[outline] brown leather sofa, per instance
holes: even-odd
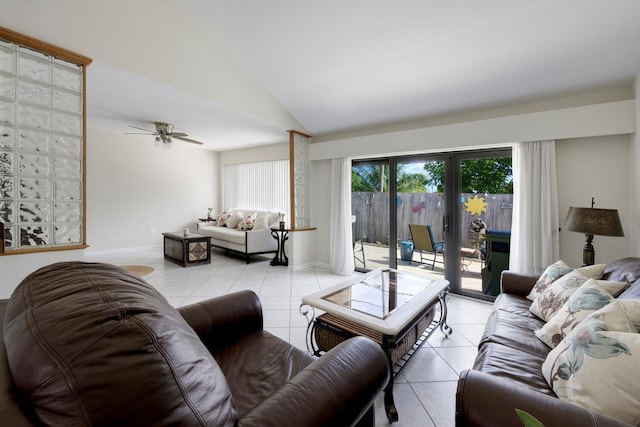
[[[44,267],[27,277],[16,289],[9,300],[0,301],[0,318],[4,319],[2,343],[5,347],[0,350],[0,424],[8,426],[54,425],[63,426],[97,425],[140,426],[180,425],[219,426],[339,426],[374,424],[373,401],[388,381],[389,369],[385,355],[378,345],[364,338],[348,340],[320,358],[315,358],[263,330],[262,310],[258,297],[249,291],[226,295],[176,310],[151,286],[139,277],[120,268],[106,264],[67,262]]]
[[[521,275],[505,270],[501,278],[502,292],[495,302],[493,311],[488,321],[479,345],[479,351],[472,370],[462,371],[458,383],[456,409],[456,425],[478,427],[523,426],[515,412],[515,408],[522,409],[535,417],[547,427],[622,426],[626,425],[603,415],[558,399],[543,377],[541,368],[550,348],[535,336],[534,331],[545,323],[529,312],[530,301],[526,297],[539,277]],[[640,298],[640,258],[624,258],[608,264],[603,275],[604,280],[629,282],[629,286],[618,298]]]

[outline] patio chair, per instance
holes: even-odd
[[[355,237],[355,223],[356,219],[354,214],[352,217],[352,241],[353,245],[354,263],[358,261],[362,264],[364,269],[366,269],[366,258],[364,252],[364,245],[362,239],[357,240]],[[361,253],[359,258],[358,253]]]
[[[366,260],[364,252],[364,248],[363,241],[361,240],[354,240],[353,243],[354,262],[358,261],[363,264],[363,268],[366,269]],[[360,253],[360,257],[359,258],[358,253]]]
[[[444,245],[444,241],[435,241],[433,234],[431,225],[409,224],[410,231],[414,245],[414,251],[419,251],[420,255],[420,262],[429,265],[423,261],[423,252],[432,253],[434,259],[430,261],[432,270],[434,270],[436,261],[437,262],[444,264]],[[443,261],[437,261],[438,254],[443,255]]]

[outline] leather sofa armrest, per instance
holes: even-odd
[[[212,353],[247,335],[263,330],[263,322],[262,307],[258,297],[253,291],[247,290],[221,296],[178,308],[179,312],[187,322],[195,331],[203,342]]]
[[[582,427],[586,426],[619,427],[628,425],[607,417],[601,414],[561,400],[555,397],[534,391],[513,382],[483,372],[471,370],[466,370],[461,373],[456,394],[456,427],[480,427],[511,426],[523,425],[515,412],[516,408],[527,412],[536,418],[546,427]]]
[[[518,295],[526,297],[528,295],[540,276],[529,275],[523,274],[508,270],[504,270],[501,275],[501,285],[502,293],[506,293]]]
[[[310,365],[269,398],[253,409],[238,421],[238,427],[253,426],[267,427],[272,426],[350,426],[356,424],[372,405],[377,395],[387,384],[390,373],[387,359],[379,345],[367,338],[356,337],[346,341],[335,347]]]

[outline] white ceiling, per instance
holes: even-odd
[[[285,141],[290,127],[317,136],[424,118],[630,85],[640,66],[640,0],[507,0],[459,1],[411,0],[397,1],[367,0],[331,0],[313,1],[289,0],[258,1],[236,0],[176,0],[189,23],[221,46],[292,116],[293,120],[279,120],[263,112],[246,96],[234,103],[162,83],[151,74],[144,77],[100,57],[88,68],[88,125],[125,133],[128,124],[151,128],[152,121],[170,121],[178,130],[206,143],[206,149],[225,150]],[[181,44],[182,33],[167,26],[166,31],[176,43],[166,47],[168,62],[173,49],[189,49]],[[190,79],[190,69],[201,66],[197,61],[183,65],[184,79]],[[206,66],[207,52],[200,52],[203,61]]]

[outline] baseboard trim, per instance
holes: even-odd
[[[162,245],[154,245],[152,246],[133,247],[127,248],[123,248],[103,250],[90,250],[88,249],[84,251],[85,257],[104,255],[117,254],[123,254],[127,253],[143,251],[152,250],[158,250],[162,251],[163,247]]]
[[[293,266],[289,265],[288,270],[293,272],[298,271],[309,268],[319,268],[327,270],[331,271],[330,270],[330,266],[327,264],[319,262],[308,262],[310,263],[305,263]]]

